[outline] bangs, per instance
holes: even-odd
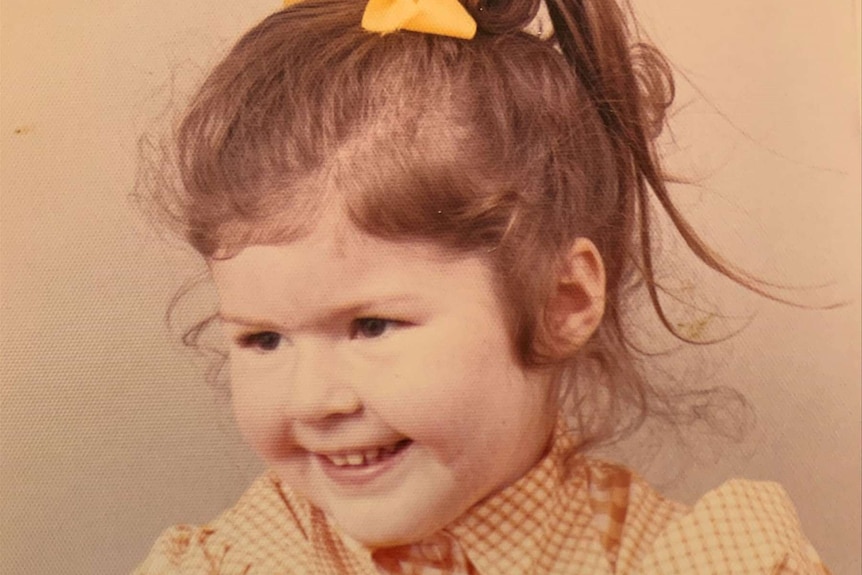
[[[376,236],[395,241],[406,239],[432,242],[454,251],[492,250],[498,246],[507,229],[517,201],[517,179],[505,183],[476,171],[476,166],[464,158],[473,154],[460,154],[430,162],[427,153],[419,153],[414,149],[393,150],[393,155],[371,159],[374,164],[362,170],[342,175],[352,180],[337,187],[345,189],[357,189],[356,193],[345,193],[344,200],[350,220],[359,229]]]
[[[245,198],[256,198],[254,209],[234,210],[234,217],[221,223],[214,234],[221,258],[249,245],[287,243],[311,232],[321,217],[340,214],[361,232],[393,241],[427,241],[456,252],[491,251],[499,246],[509,227],[521,195],[531,181],[525,173],[522,177],[510,170],[505,178],[499,178],[495,171],[478,169],[476,158],[488,155],[469,134],[440,119],[386,129],[376,127],[346,143],[313,171],[266,174],[262,171],[249,170],[250,177],[240,185]]]

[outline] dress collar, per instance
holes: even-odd
[[[574,440],[561,421],[556,427],[548,453],[525,475],[516,482],[478,503],[446,529],[461,545],[480,573],[487,575],[530,572],[534,566],[541,564],[547,554],[548,538],[546,527],[553,524],[555,515],[564,508],[570,513],[573,506],[588,505],[585,490],[576,488],[581,480],[567,481],[568,471],[575,462],[572,458],[575,448]],[[589,513],[583,513],[585,528],[589,522]]]

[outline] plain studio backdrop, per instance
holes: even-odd
[[[207,364],[182,347],[164,319],[169,301],[185,281],[203,268],[178,242],[160,236],[130,200],[135,184],[139,135],[167,127],[189,90],[240,34],[281,4],[276,0],[233,2],[114,0],[42,3],[28,0],[2,0],[2,45],[0,265],[0,342],[0,572],[11,575],[125,573],[140,561],[160,531],[173,523],[206,521],[231,504],[261,468],[237,437],[224,404],[202,379]],[[722,449],[691,447],[683,474],[668,473],[665,455],[643,469],[672,496],[689,502],[732,475],[780,481],[794,499],[806,532],[836,574],[860,573],[860,227],[859,4],[849,1],[776,0],[707,2],[645,0],[635,3],[646,30],[697,89],[681,79],[674,123],[676,145],[668,144],[671,166],[685,175],[700,177],[700,186],[679,189],[680,201],[720,250],[754,272],[790,285],[833,284],[822,301],[850,300],[842,309],[809,311],[752,298],[705,274],[702,286],[714,299],[730,303],[728,313],[754,317],[748,328],[725,344],[669,356],[677,377],[737,386],[757,410],[758,426],[743,444]],[[180,325],[213,302],[206,288],[182,306]]]

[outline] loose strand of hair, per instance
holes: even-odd
[[[668,316],[659,295],[652,249],[652,222],[649,214],[650,194],[655,197],[690,251],[709,268],[742,287],[765,298],[797,307],[819,309],[839,307],[841,303],[816,306],[806,305],[793,298],[777,293],[791,287],[763,279],[735,265],[710,246],[684,217],[671,198],[665,181],[673,181],[664,174],[653,143],[665,122],[664,113],[654,114],[657,107],[666,110],[671,104],[675,90],[669,65],[657,50],[642,42],[627,45],[619,33],[629,28],[624,12],[615,1],[601,2],[597,0],[549,0],[548,5],[556,30],[556,35],[564,54],[573,66],[606,127],[614,148],[631,158],[631,165],[621,167],[620,177],[621,192],[625,193],[627,184],[634,188],[638,213],[637,217],[640,245],[639,264],[651,303],[662,325],[675,337],[685,342],[698,345],[720,342],[732,337],[738,330],[716,339],[696,340],[681,333]],[[644,93],[654,96],[663,77],[668,84],[661,86],[667,95],[662,102],[646,102]],[[641,86],[619,86],[640,72]],[[632,54],[639,54],[645,65],[637,68],[632,63]],[[604,70],[610,61],[622,69]],[[625,94],[641,96],[632,102]],[[658,70],[651,74],[642,70]]]

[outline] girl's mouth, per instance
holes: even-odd
[[[404,457],[413,443],[411,439],[403,439],[393,444],[375,448],[335,454],[316,454],[316,458],[324,474],[332,481],[344,487],[355,488],[364,486],[369,484],[395,467]]]
[[[412,441],[405,438],[391,445],[350,453],[332,454],[322,454],[322,457],[335,466],[341,468],[359,468],[377,464],[395,455],[407,447]]]

